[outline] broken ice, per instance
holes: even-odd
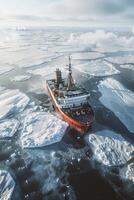
[[[4,138],[11,137],[15,134],[18,128],[20,123],[19,122],[18,120],[14,119],[4,119],[6,120],[2,120],[0,123],[0,139]]]
[[[134,131],[134,93],[131,91],[127,89],[121,84],[117,81],[111,78],[109,78],[100,82],[100,83],[98,86],[100,93],[101,91],[102,96],[100,97],[100,101],[108,108],[112,111],[113,111],[116,116],[120,119],[122,123],[126,126],[129,131],[133,133]]]
[[[17,112],[23,111],[24,109],[28,104],[30,100],[29,99],[26,95],[22,93],[18,90],[14,90],[4,89],[5,90],[0,90],[0,119],[2,119],[7,116],[11,114],[15,114]]]
[[[10,174],[6,171],[2,170],[0,170],[0,199],[3,200],[10,200],[12,196],[13,190],[14,192],[15,183],[13,179]]]
[[[35,112],[31,111],[27,113],[25,118],[24,125],[21,137],[20,139],[22,147],[25,148],[29,148],[40,147],[48,145],[59,142],[62,138],[66,130],[68,125],[63,121],[59,119],[51,114],[46,112]]]
[[[87,138],[87,143],[89,143],[94,154],[94,158],[100,162],[101,163],[107,166],[118,166],[126,163],[132,158],[132,154],[134,150],[134,146],[129,143],[121,136],[117,134],[112,131],[108,130],[103,130],[105,131],[101,131],[94,133],[96,134],[90,134]]]
[[[94,76],[106,76],[120,73],[113,65],[103,60],[96,60],[94,61],[86,62],[82,62],[79,64],[74,65],[75,68],[80,71],[91,75]]]
[[[17,76],[13,77],[15,78],[11,78],[11,81],[13,81],[17,82],[29,80],[31,77],[30,75],[19,75]]]
[[[4,74],[14,69],[15,68],[9,65],[5,64],[1,63],[3,64],[0,64],[0,75]]]

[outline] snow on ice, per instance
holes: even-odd
[[[22,133],[20,140],[21,140],[21,144],[23,148],[29,148],[40,147],[48,145],[59,142],[62,138],[66,130],[68,125],[64,122],[51,114],[46,112],[37,112],[29,111],[26,115],[25,122],[24,120],[24,125]]]
[[[54,78],[55,74],[54,72],[56,71],[56,68],[59,68],[62,72],[63,77],[66,73],[67,74],[66,64],[68,64],[68,58],[65,59],[64,55],[62,58],[57,58],[59,59],[54,60],[50,63],[45,65],[45,66],[30,70],[27,70],[27,74],[28,73],[35,75],[39,75],[43,77],[44,79],[46,76],[47,80],[49,76],[49,79]],[[58,62],[58,66],[57,64]]]
[[[134,163],[131,163],[121,169],[120,172],[121,177],[124,179],[132,181],[134,184]]]
[[[113,63],[119,64],[124,65],[122,64],[126,64],[130,63],[128,64],[133,63],[134,65],[134,55],[122,55],[124,56],[120,56],[108,57],[107,60]]]
[[[87,60],[100,58],[104,56],[104,55],[98,52],[85,52],[81,53],[76,53],[72,54],[72,58],[76,60],[78,59],[79,60]]]
[[[0,122],[0,139],[8,137],[12,137],[16,132],[19,126],[19,124],[18,120],[14,119],[6,119]]]
[[[103,105],[110,109],[121,121],[127,128],[129,131],[133,133],[134,131],[134,122],[133,124],[134,118],[134,93],[131,91],[127,89],[121,84],[117,81],[111,78],[108,78],[102,81],[101,81],[98,87],[100,92],[101,92],[102,96],[100,97],[100,101],[101,101]]]
[[[134,146],[124,140],[124,138],[117,134],[109,130],[103,130],[105,131],[101,131],[94,133],[96,134],[90,134],[86,139],[88,144],[90,144],[91,150],[92,148],[94,154],[94,158],[101,163],[107,166],[118,166],[124,164],[132,158],[132,154],[134,150]]]
[[[7,116],[11,114],[15,114],[24,110],[24,109],[28,104],[30,100],[29,99],[26,95],[22,93],[18,90],[12,90],[7,89],[0,91],[0,119],[2,119]]]
[[[45,63],[50,62],[54,59],[58,57],[60,55],[51,54],[51,52],[47,52],[49,53],[45,55],[47,56],[44,55],[39,57],[41,58],[37,58],[37,56],[32,57],[30,56],[27,58],[22,62],[23,61],[18,62],[18,66],[22,68],[29,67],[37,66]]]
[[[120,67],[127,69],[134,70],[134,64],[123,64],[125,65],[120,65]]]
[[[4,74],[14,69],[15,68],[9,65],[5,64],[1,63],[3,64],[0,64],[0,75]]]
[[[13,90],[5,89],[1,87],[0,90],[0,120],[1,118],[0,125],[0,138],[11,137],[14,135],[18,128],[20,122],[23,129],[21,139],[21,143],[23,147],[36,147],[43,146],[59,142],[62,138],[66,130],[68,125],[64,122],[51,114],[47,112],[41,112],[41,109],[38,108],[38,113],[37,111],[35,112],[36,108],[39,107],[34,104],[30,104],[30,100],[26,95],[22,93],[18,90]],[[15,115],[16,119],[13,118]]]
[[[0,170],[0,199],[3,200],[10,200],[12,196],[13,190],[14,192],[15,183],[13,179],[10,174],[6,171],[2,170]]]
[[[84,62],[82,63],[77,65],[77,64],[73,66],[76,68],[76,69],[85,73],[95,76],[106,76],[114,74],[118,74],[119,72],[113,65],[103,60],[95,60],[93,61],[88,62]]]
[[[29,80],[31,77],[30,75],[19,75],[17,76],[13,77],[15,78],[11,78],[11,81],[15,81],[16,82]]]

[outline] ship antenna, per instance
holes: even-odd
[[[69,69],[68,82],[68,90],[70,90],[74,85],[74,81],[72,75],[72,71],[71,58],[69,54]]]
[[[72,69],[71,60],[71,56],[69,54],[69,73],[72,74]]]

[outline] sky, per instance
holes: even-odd
[[[116,26],[134,26],[134,0],[0,0],[0,25],[3,26],[43,26],[47,26],[51,25],[58,26]]]

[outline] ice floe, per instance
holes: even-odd
[[[48,80],[48,76],[50,80],[50,78],[54,78],[55,77],[55,73],[54,73],[57,67],[58,68],[62,71],[62,73],[64,77],[65,73],[67,73],[66,64],[69,64],[68,63],[68,59],[67,59],[65,60],[65,57],[64,57],[57,59],[50,63],[45,65],[45,66],[30,70],[27,70],[28,73],[35,75],[39,75],[43,77],[43,78],[47,78]],[[67,60],[67,63],[65,62]],[[58,62],[58,66],[57,64]]]
[[[56,68],[55,69],[53,68],[48,67],[50,66],[46,66],[44,67],[32,70],[28,70],[27,72],[34,75],[39,75],[43,77],[48,77],[49,75],[49,77],[53,76],[54,72]]]
[[[100,101],[101,101],[103,105],[110,109],[120,120],[127,128],[129,131],[133,133],[134,131],[134,93],[131,91],[127,89],[121,84],[117,81],[111,78],[108,78],[104,80],[100,82],[100,83],[98,86],[100,93],[101,91],[102,96],[100,97]]]
[[[20,139],[22,147],[25,148],[29,148],[40,147],[48,145],[59,142],[62,138],[66,130],[68,125],[64,122],[51,114],[46,112],[35,112],[31,111],[26,114],[25,122],[24,120],[24,125],[21,137]]]
[[[119,166],[123,164],[125,164],[132,158],[132,154],[134,150],[134,146],[124,140],[124,138],[117,134],[109,130],[103,130],[105,131],[101,131],[94,133],[96,134],[90,134],[87,138],[87,143],[91,145],[90,146],[94,154],[94,158],[101,163],[107,166]]]
[[[129,164],[121,169],[120,172],[120,174],[123,179],[132,181],[134,184],[134,163],[130,163],[132,164]]]
[[[77,65],[77,64],[73,66],[76,68],[76,69],[85,73],[89,74],[93,76],[106,76],[120,73],[113,65],[103,60],[94,60],[96,61],[84,62],[82,63]]]
[[[30,56],[25,58],[25,59],[20,61],[17,63],[19,67],[23,68],[30,67],[34,67],[45,63],[50,62],[54,59],[55,59],[61,55],[57,54],[53,54],[50,52],[49,52],[45,55],[40,56],[40,58],[38,58],[35,54],[32,58],[30,54]]]
[[[127,69],[134,70],[134,64],[123,64],[125,65],[120,65],[120,67]]]
[[[11,81],[13,81],[17,82],[29,80],[31,77],[30,75],[19,75],[17,76],[13,77],[15,78],[11,78]]]
[[[98,52],[84,52],[80,53],[76,53],[72,54],[72,58],[78,60],[76,59],[81,60],[87,60],[96,59],[104,56],[104,55]]]
[[[3,200],[10,200],[12,196],[14,190],[15,184],[14,180],[13,179],[10,174],[6,171],[2,170],[0,170],[0,199]]]
[[[68,125],[64,122],[51,114],[47,112],[41,111],[43,109],[41,109],[37,106],[31,103],[29,98],[18,90],[13,90],[5,89],[1,87],[0,90],[0,120],[1,118],[0,125],[0,138],[12,137],[16,132],[20,123],[23,130],[22,129],[21,141],[22,147],[30,147],[28,148],[45,146],[47,145],[59,142],[62,138],[66,130]],[[12,118],[6,118],[10,115]],[[16,119],[13,118],[15,116]],[[38,112],[37,110],[38,107]]]
[[[11,66],[6,64],[0,64],[0,75],[4,74],[14,69],[15,68]]]
[[[27,106],[30,100],[29,99],[26,95],[22,93],[18,90],[13,90],[5,89],[1,91],[0,92],[0,119],[2,119],[7,116],[11,114],[15,114],[14,115],[19,112],[23,111],[26,106]]]
[[[19,126],[19,124],[18,120],[14,119],[5,119],[5,120],[0,122],[0,139],[4,138],[11,137],[15,134]]]
[[[124,56],[120,56],[108,57],[107,60],[113,63],[120,64],[126,64],[130,63],[128,64],[133,63],[134,65],[134,55],[122,55]]]

